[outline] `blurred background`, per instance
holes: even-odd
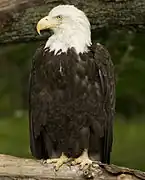
[[[92,37],[93,41],[99,42],[105,45],[108,49],[112,57],[112,59],[115,65],[115,70],[117,83],[116,92],[117,92],[116,115],[114,129],[114,142],[111,162],[123,166],[140,169],[145,171],[145,48],[145,35],[122,30],[118,31],[105,29],[97,32],[96,31],[92,32]],[[32,157],[29,148],[28,110],[28,89],[29,75],[31,67],[31,61],[36,49],[43,42],[29,42],[31,43],[14,44],[2,46],[0,49],[0,153],[1,153],[24,157]]]

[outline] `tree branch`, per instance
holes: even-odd
[[[93,1],[87,0],[84,1],[80,0],[25,0],[1,0],[0,3],[0,44],[4,43],[13,42],[22,42],[26,41],[42,39],[46,38],[46,35],[39,37],[36,33],[35,27],[38,20],[49,12],[51,8],[57,5],[62,4],[73,4],[82,9],[86,13],[89,18],[92,25],[92,29],[108,28],[125,28],[129,29],[130,28],[135,30],[144,31],[145,29],[145,0],[97,0]]]
[[[22,180],[20,179],[27,180],[29,179],[34,180],[39,180],[39,179],[43,180],[47,179],[48,180],[58,179],[59,180],[80,180],[87,179],[93,176],[94,180],[132,180],[145,179],[145,173],[140,171],[130,169],[116,166],[114,165],[107,165],[100,163],[99,162],[99,167],[97,167],[95,161],[93,167],[86,171],[80,171],[77,166],[69,167],[71,166],[66,165],[60,168],[59,172],[54,172],[53,167],[50,163],[50,165],[44,165],[38,161],[31,159],[27,159],[15,157],[7,155],[2,155],[1,153],[0,158],[0,180],[8,180],[17,179]]]

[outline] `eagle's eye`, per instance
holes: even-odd
[[[59,15],[55,17],[57,18],[55,19],[61,20],[63,18],[61,17],[63,16]]]

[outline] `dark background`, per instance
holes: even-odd
[[[112,57],[112,59],[115,65],[115,71],[117,83],[116,91],[117,93],[116,115],[114,129],[114,140],[112,156],[112,163],[119,165],[145,170],[145,97],[145,35],[125,30],[104,29],[104,30],[92,32],[92,37],[93,41],[102,43],[107,47]],[[31,61],[36,49],[43,42],[32,42],[28,43],[23,43],[0,46],[0,153],[2,153],[25,157],[32,157],[29,148],[28,113],[28,90],[29,74],[31,66]]]

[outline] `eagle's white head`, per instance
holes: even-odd
[[[53,30],[54,34],[50,37],[46,43],[45,48],[49,47],[50,51],[55,51],[55,55],[60,50],[63,52],[67,52],[68,49],[74,47],[77,53],[81,53],[86,52],[88,51],[88,47],[91,46],[91,34],[90,25],[89,21],[84,12],[83,12],[72,5],[59,5],[51,10],[48,15],[40,20],[37,25],[37,30],[39,34],[41,32],[40,31],[45,29],[49,29]]]

